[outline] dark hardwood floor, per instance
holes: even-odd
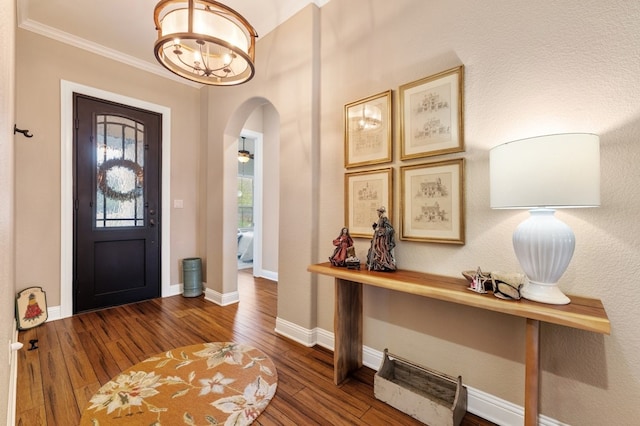
[[[421,425],[418,421],[376,399],[373,393],[374,371],[364,366],[340,386],[334,385],[332,352],[319,347],[308,348],[274,333],[276,315],[277,285],[271,281],[252,278],[250,269],[239,272],[240,304],[222,307],[199,298],[167,297],[84,314],[46,323],[36,328],[20,332],[19,339],[26,345],[19,353],[18,369],[17,426],[68,426],[78,424],[83,407],[100,386],[125,369],[155,354],[178,347],[202,342],[223,341],[243,342],[258,347],[272,358],[277,368],[279,380],[276,396],[254,424],[265,425]],[[485,426],[493,424],[468,413],[462,422],[462,426]],[[38,339],[38,349],[28,351],[31,339]]]

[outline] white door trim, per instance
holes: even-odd
[[[161,293],[163,297],[179,293],[170,284],[170,192],[171,138],[171,109],[167,107],[67,81],[61,79],[61,220],[60,293],[60,318],[73,316],[73,178],[73,93],[78,93],[162,114],[162,211],[161,232]]]

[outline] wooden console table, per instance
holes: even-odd
[[[549,305],[526,300],[506,301],[494,297],[491,293],[481,294],[467,290],[468,284],[466,279],[402,270],[391,272],[379,272],[333,267],[329,262],[307,266],[309,272],[335,277],[335,302],[334,325],[335,344],[334,353],[334,382],[339,385],[351,372],[362,367],[363,322],[362,315],[363,285],[369,285],[473,307],[525,318],[526,324],[525,395],[525,426],[538,425],[539,403],[540,321],[610,335],[610,323],[604,308],[600,300],[569,295],[571,303],[567,305]]]

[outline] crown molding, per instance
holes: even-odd
[[[152,64],[148,62],[104,46],[73,35],[30,19],[21,19],[18,24],[19,28],[36,33],[43,36],[107,58],[136,68],[177,82],[191,87],[198,88],[202,87],[202,84],[187,80],[172,73],[159,65]],[[26,11],[21,7],[18,12],[18,19],[24,18]]]

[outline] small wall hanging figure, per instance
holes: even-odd
[[[395,246],[395,232],[393,227],[385,214],[386,208],[382,206],[377,209],[378,217],[377,222],[372,225],[374,230],[370,248],[367,257],[367,266],[369,270],[378,271],[396,271],[396,262],[393,254],[393,250]]]
[[[18,293],[16,300],[16,319],[19,331],[35,327],[45,322],[48,318],[45,293],[41,287],[31,287],[25,289]]]

